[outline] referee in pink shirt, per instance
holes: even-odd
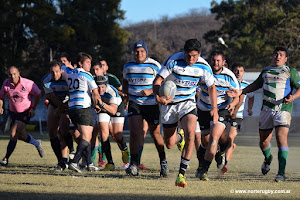
[[[36,140],[29,134],[25,133],[25,126],[29,121],[35,114],[35,109],[39,102],[40,98],[40,91],[36,84],[32,81],[28,79],[21,77],[18,68],[14,66],[11,66],[8,71],[9,79],[5,80],[1,88],[0,95],[0,114],[3,115],[3,101],[6,94],[9,101],[9,114],[12,120],[13,125],[11,129],[11,133],[10,140],[7,147],[7,151],[5,156],[0,162],[1,165],[5,166],[8,164],[8,160],[15,148],[17,143],[17,139],[22,140],[35,146],[40,156],[43,157],[44,153],[41,145],[41,141]],[[31,102],[31,95],[34,95],[34,100],[35,101]]]

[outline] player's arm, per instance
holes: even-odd
[[[96,88],[92,90],[92,100],[93,106],[97,113],[99,113],[101,109],[99,106],[100,104],[101,106],[103,102],[102,101],[100,95],[98,91],[98,88]]]
[[[110,114],[115,115],[117,113],[118,105],[116,104],[106,104],[106,103],[102,101],[102,104],[98,106],[102,109],[104,109]]]
[[[240,107],[243,103],[245,97],[243,96],[245,95],[242,95],[236,98],[240,99],[239,100],[237,104],[234,108],[233,112],[232,112],[231,116],[234,120],[236,117],[236,115]]]
[[[45,94],[45,98],[51,101],[54,105],[58,107],[59,109],[64,110],[68,108],[68,104],[64,104],[57,96],[54,92],[49,93]]]
[[[295,100],[296,99],[300,97],[300,77],[297,71],[295,70],[297,69],[291,68],[290,75],[291,83],[293,86],[293,87],[297,89],[295,93],[292,95],[291,93],[288,97],[287,96],[284,100],[286,104],[288,104]]]
[[[167,96],[160,97],[158,94],[159,90],[159,89],[164,81],[165,81],[163,77],[159,75],[156,75],[156,77],[153,82],[153,92],[157,103],[159,103],[163,105],[166,105],[171,102],[174,98],[175,97],[170,98]]]
[[[248,98],[248,107],[247,111],[249,116],[252,116],[253,113],[252,110],[254,102],[254,96],[250,98]]]
[[[209,88],[208,86],[208,91],[211,103],[212,109],[210,112],[210,113],[213,118],[214,125],[216,123],[217,123],[219,117],[218,113],[217,100],[217,92],[215,84],[212,84]]]

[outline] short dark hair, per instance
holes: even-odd
[[[83,63],[87,58],[88,60],[88,58],[92,60],[92,59],[91,55],[88,54],[83,52],[79,52],[81,53],[78,53],[77,59],[77,63],[80,63],[78,62]]]
[[[224,61],[225,59],[225,53],[224,55],[223,51],[219,50],[216,50],[212,52],[210,58],[211,58],[217,55],[221,55]]]
[[[194,38],[195,39],[190,39],[186,41],[184,47],[184,51],[187,53],[193,51],[198,51],[200,54],[201,50],[201,42]]]
[[[286,48],[281,46],[277,46],[279,47],[276,47],[273,53],[274,54],[279,51],[284,51],[286,53],[286,57],[290,56],[289,55],[289,50]]]
[[[49,67],[50,70],[52,67],[57,65],[61,68],[60,62],[56,61],[58,60],[52,60],[54,61],[50,61],[48,65]]]
[[[232,72],[235,68],[240,67],[244,68],[245,71],[245,68],[243,64],[239,63],[234,63],[232,66],[232,70],[231,68]]]
[[[65,57],[66,57],[69,62],[71,61],[70,58],[69,54],[65,52],[63,52],[60,54],[60,58]]]

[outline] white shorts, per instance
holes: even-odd
[[[124,123],[125,118],[123,117],[112,117],[106,113],[99,113],[98,115],[97,113],[96,120],[97,123],[102,122],[108,122],[109,124],[114,123]]]
[[[183,117],[194,110],[196,111],[196,103],[192,101],[184,101],[174,105],[162,105],[161,108],[161,123],[164,124],[174,124],[176,123]]]
[[[291,119],[291,115],[289,112],[285,111],[274,111],[270,109],[266,110],[262,110],[260,114],[259,127],[259,129],[264,130],[272,129],[275,127],[279,126],[288,127],[288,128],[290,127]]]

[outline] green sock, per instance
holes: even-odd
[[[91,155],[91,157],[92,163],[96,164],[95,163],[95,162],[98,150],[98,147],[94,147],[92,150]]]
[[[283,147],[279,147],[278,152],[278,154],[279,168],[278,173],[279,173],[284,175],[285,173],[285,169],[288,156],[288,147],[286,146],[281,146]]]
[[[272,158],[271,153],[271,142],[268,147],[262,150],[262,152],[265,157],[265,161],[268,163],[270,163]]]
[[[98,150],[99,154],[103,155],[102,156],[102,160],[106,161],[104,160],[106,160],[106,156],[104,152],[102,151],[102,147],[100,142],[99,141],[99,146]]]

